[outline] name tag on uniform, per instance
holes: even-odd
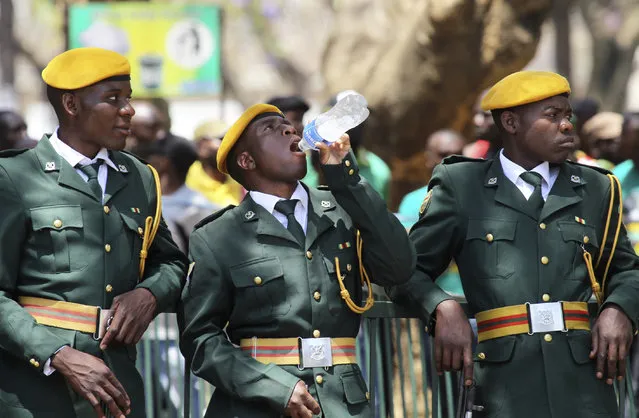
[[[564,320],[563,311],[561,302],[554,302],[552,303],[548,303],[528,304],[529,314],[531,325],[531,334],[538,333],[542,333],[560,331],[566,331]]]

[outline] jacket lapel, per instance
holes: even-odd
[[[504,175],[502,166],[497,156],[493,162],[486,175],[484,182],[484,187],[492,188],[496,188],[495,195],[495,201],[512,209],[522,213],[536,220],[537,216],[519,189]]]
[[[51,144],[46,134],[38,143],[35,149],[37,157],[41,165],[42,169],[45,173],[58,173],[58,183],[66,187],[71,188],[87,195],[96,200],[98,199],[93,193],[86,182],[80,176],[70,164],[57,153]]]
[[[582,197],[578,194],[575,189],[587,183],[580,174],[580,170],[566,163],[562,163],[560,167],[560,171],[556,180],[549,194],[541,213],[541,219],[545,219],[549,217],[553,214],[567,207],[578,203],[582,201]]]
[[[312,245],[324,232],[333,227],[336,221],[333,217],[336,216],[336,204],[332,194],[307,187],[304,185],[309,195],[309,201],[308,218],[306,238],[306,247],[310,248]]]
[[[129,172],[129,165],[118,152],[111,152],[110,155],[111,159],[120,170],[115,170],[108,166],[108,173],[104,201],[106,205],[113,197],[117,193],[124,188],[125,188],[128,183],[126,177]]]
[[[291,241],[299,246],[299,244],[293,236],[272,214],[265,210],[262,206],[258,204],[251,198],[250,194],[247,194],[243,201],[240,204],[237,209],[239,215],[244,223],[256,223],[256,235],[270,236],[286,240]]]

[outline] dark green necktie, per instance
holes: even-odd
[[[279,212],[285,215],[287,219],[288,224],[287,228],[298,242],[303,248],[305,245],[305,234],[302,227],[296,219],[294,215],[295,207],[299,200],[295,199],[290,200],[281,200],[276,203],[274,209]]]
[[[544,203],[541,191],[542,177],[539,173],[528,171],[521,174],[520,177],[526,182],[534,186],[534,189],[528,200],[529,204],[534,211],[539,216],[543,207]]]
[[[89,165],[82,166],[78,165],[77,168],[85,174],[88,178],[87,183],[94,194],[101,202],[103,196],[102,189],[98,181],[98,171],[104,160],[98,160],[97,162]]]

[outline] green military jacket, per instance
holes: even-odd
[[[215,215],[198,226],[190,238],[190,259],[195,264],[183,292],[180,323],[182,352],[192,363],[192,371],[217,387],[205,416],[219,418],[277,418],[282,416],[297,381],[303,380],[322,409],[321,417],[373,417],[366,386],[357,364],[299,370],[296,366],[267,365],[254,360],[234,346],[244,338],[313,337],[316,330],[324,337],[356,337],[361,317],[350,310],[340,296],[335,259],[339,257],[340,273],[354,301],[362,301],[362,290],[355,241],[355,230],[359,229],[363,238],[363,261],[372,281],[384,286],[407,281],[415,268],[414,251],[400,222],[389,212],[380,196],[367,184],[360,181],[355,160],[351,152],[340,165],[325,166],[324,171],[330,191],[307,188],[309,195],[308,224],[305,244],[303,249],[286,228],[270,213],[247,196],[238,206]]]
[[[427,322],[439,303],[449,297],[432,283],[446,268],[453,257],[457,263],[471,314],[495,308],[526,303],[541,303],[550,297],[550,301],[588,301],[592,294],[582,250],[583,245],[596,259],[600,246],[605,245],[604,261],[608,257],[612,239],[604,243],[604,230],[610,197],[610,181],[602,171],[568,162],[563,163],[538,220],[530,211],[528,202],[512,182],[505,177],[499,160],[471,160],[453,156],[436,168],[429,186],[432,193],[410,235],[417,252],[417,270],[408,284],[392,289],[391,295],[395,301],[409,305]],[[588,331],[553,332],[551,342],[541,334],[507,336],[478,343],[475,367],[475,378],[478,389],[476,404],[486,407],[482,417],[555,418],[616,417],[617,409],[613,388],[596,379],[594,362],[589,359],[591,336]],[[636,329],[639,312],[639,263],[623,228],[611,266],[605,290],[605,305],[616,304],[627,314]],[[616,209],[612,220],[613,230],[618,218]],[[596,273],[601,279],[605,262]]]
[[[98,200],[85,182],[68,162],[58,155],[46,135],[33,150],[5,153],[0,159],[0,416],[13,418],[96,417],[92,407],[69,388],[62,375],[56,372],[49,376],[42,374],[45,363],[61,346],[68,345],[105,360],[129,394],[132,404],[130,417],[145,418],[142,381],[135,367],[136,353],[135,346],[112,347],[102,352],[92,335],[38,324],[16,301],[19,296],[31,296],[110,308],[114,298],[137,287],[147,288],[156,297],[159,311],[173,310],[179,299],[186,267],[186,259],[173,242],[163,222],[150,249],[143,281],[138,280],[139,255],[142,244],[140,228],[144,228],[145,216],[154,216],[156,196],[153,176],[148,167],[130,155],[118,151],[111,152],[111,158],[118,167],[118,172],[109,167],[104,204]]]

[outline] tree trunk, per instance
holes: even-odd
[[[571,53],[570,36],[571,28],[569,12],[573,4],[572,0],[557,0],[553,6],[552,15],[553,24],[555,31],[555,41],[556,45],[555,52],[555,60],[557,68],[557,72],[561,74],[572,82],[571,65]]]
[[[0,40],[2,40],[0,46],[0,66],[2,77],[1,85],[6,86],[13,87],[15,82],[15,62],[16,52],[13,32],[14,26],[14,12],[12,0],[0,0]]]
[[[366,146],[390,163],[393,173],[390,207],[394,210],[406,193],[425,184],[426,175],[421,155],[425,140],[435,129],[450,128],[462,132],[471,140],[473,106],[480,92],[502,77],[525,66],[534,55],[539,40],[541,25],[551,10],[551,0],[424,0],[419,2],[408,0],[353,0],[336,4],[337,27],[329,39],[324,55],[323,70],[328,88],[332,93],[350,88],[360,91],[367,97],[372,112],[367,125]]]

